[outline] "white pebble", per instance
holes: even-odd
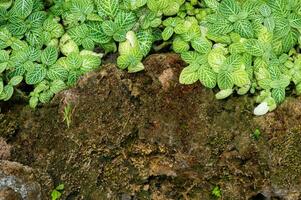
[[[269,107],[267,103],[268,102],[263,102],[257,106],[254,110],[254,115],[259,116],[266,115],[264,114],[268,113],[269,109]]]

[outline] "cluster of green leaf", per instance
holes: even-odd
[[[101,55],[92,51],[81,48],[69,37],[65,34],[66,28],[62,25],[60,16],[54,14],[50,12],[45,12],[44,2],[40,0],[17,0],[13,1],[0,2],[0,99],[5,101],[10,99],[20,83],[24,83],[33,87],[33,91],[29,94],[31,107],[36,107],[39,102],[48,103],[55,94],[70,86],[74,85],[79,77],[85,73],[99,67],[101,60]]]
[[[64,184],[61,184],[59,185],[52,190],[51,195],[51,200],[57,200],[61,198],[62,194],[62,193],[65,188]]]
[[[257,103],[265,103],[254,112],[259,115],[275,109],[277,105],[283,102],[286,95],[286,91],[295,85],[297,94],[301,94],[301,89],[300,70],[301,70],[299,49],[301,34],[301,0],[296,0],[205,0],[199,5],[205,9],[200,21],[195,15],[187,15],[185,18],[177,16],[171,18],[167,18],[163,23],[165,27],[163,34],[163,39],[167,39],[173,38],[173,48],[175,52],[180,53],[183,59],[189,64],[182,72],[180,76],[180,82],[184,84],[191,84],[199,81],[205,86],[209,88],[215,88],[216,86],[221,90],[215,95],[219,100],[228,97],[235,91],[240,95],[258,92]]]
[[[160,27],[164,16],[177,14],[185,0],[169,0],[64,0],[6,0],[0,2],[0,100],[9,100],[15,91],[23,85],[32,85],[33,91],[28,95],[30,99],[30,106],[34,108],[40,103],[47,103],[57,93],[70,86],[74,85],[81,75],[100,66],[102,55],[93,51],[100,48],[102,53],[119,52],[118,65],[121,69],[126,69],[130,72],[137,72],[145,69],[141,61],[150,51],[154,42],[162,39]]]
[[[180,84],[192,84],[199,81],[208,88],[217,88],[221,89],[216,95],[216,99],[224,99],[235,92],[240,95],[249,93],[258,94],[257,101],[261,106],[257,108],[256,113],[261,114],[272,110],[285,99],[286,91],[295,86],[296,94],[301,94],[301,57],[299,53],[299,47],[301,43],[301,0],[46,0],[5,0],[0,2],[0,100],[9,100],[21,83],[33,86],[33,90],[30,94],[30,105],[35,108],[39,102],[46,103],[58,92],[76,83],[77,79],[85,73],[99,67],[102,54],[93,51],[100,48],[103,53],[119,52],[117,63],[119,68],[126,69],[130,72],[137,72],[144,69],[142,59],[147,56],[153,47],[155,51],[170,44],[175,52],[181,54],[182,59],[189,65],[180,74]],[[154,47],[153,44],[159,44],[163,44]]]

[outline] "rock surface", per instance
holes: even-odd
[[[37,171],[18,163],[14,162],[6,161],[2,160],[0,163],[0,200],[43,200],[46,193],[43,194],[43,191],[51,189],[49,187],[52,181],[46,179],[43,175],[38,173]],[[43,187],[39,184],[38,180],[43,180]]]
[[[65,183],[63,199],[69,200],[144,199],[166,200],[171,199],[200,199],[205,200],[214,199],[210,191],[216,186],[220,186],[224,200],[241,200],[270,199],[293,200],[301,199],[301,123],[301,98],[290,98],[274,112],[260,117],[253,116],[254,103],[252,97],[242,97],[234,96],[222,101],[215,100],[214,91],[203,88],[200,84],[186,86],[178,84],[178,77],[181,70],[185,65],[176,54],[160,54],[148,57],[145,61],[145,72],[130,74],[119,70],[113,65],[107,64],[102,70],[87,74],[79,82],[77,87],[66,91],[56,96],[52,103],[34,111],[23,105],[6,104],[1,106],[2,110],[0,128],[0,137],[4,137],[12,147],[11,154],[12,159],[49,175],[55,184]],[[68,104],[72,106],[71,125],[69,130],[63,120],[63,110]],[[48,199],[52,187],[44,187],[45,181],[38,181],[44,190],[41,198]],[[258,128],[262,134],[257,139],[251,135]]]

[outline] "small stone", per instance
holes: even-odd
[[[269,109],[269,107],[267,103],[265,102],[263,102],[257,106],[254,110],[254,115],[259,116],[266,115],[264,114],[268,113]]]

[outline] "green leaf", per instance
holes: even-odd
[[[28,29],[28,28],[24,22],[25,21],[20,20],[16,20],[12,23],[7,25],[7,27],[11,33],[15,36],[21,36],[25,34]]]
[[[235,54],[233,55],[229,55],[231,56],[227,57],[223,65],[223,69],[230,70],[230,71],[240,69],[242,64],[243,59],[242,58],[239,54]]]
[[[134,73],[144,70],[144,65],[140,62],[136,65],[130,65],[128,68],[128,72],[130,73]]]
[[[45,78],[47,74],[47,70],[46,69],[43,65],[37,64],[36,63],[34,70],[27,73],[26,76],[25,80],[27,84],[32,85],[36,84],[40,82]]]
[[[56,80],[58,79],[62,80],[66,80],[68,76],[68,72],[65,68],[55,64],[56,65],[51,66],[48,71],[47,74],[48,78],[52,80]]]
[[[102,27],[103,30],[105,34],[109,36],[113,36],[116,31],[118,30],[118,26],[112,21],[111,20],[107,20],[103,22]]]
[[[219,8],[219,12],[228,17],[232,15],[238,15],[240,11],[240,10],[239,6],[235,0],[223,0],[220,4],[218,10]]]
[[[102,28],[102,23],[100,22],[91,22],[86,24],[89,29],[90,34],[89,34],[91,39],[95,42],[100,44],[104,44],[110,42],[111,39],[112,38],[105,34]]]
[[[272,11],[270,7],[266,4],[264,4],[260,6],[259,11],[264,17],[267,17],[271,15]]]
[[[219,88],[223,90],[228,89],[232,89],[234,85],[234,80],[232,74],[228,71],[227,71],[224,70],[219,73],[218,72],[218,76],[217,80]]]
[[[187,66],[189,67],[185,67],[182,71],[179,78],[179,82],[182,84],[189,85],[187,84],[192,84],[198,81],[199,79],[198,71],[198,67],[192,66]]]
[[[36,108],[36,106],[37,106],[39,101],[38,97],[31,97],[29,101],[29,106],[32,108]],[[53,194],[52,196],[54,196]]]
[[[285,15],[287,11],[286,8],[287,5],[287,1],[285,0],[268,0],[267,2],[270,7],[271,7],[273,11],[278,13],[282,15]]]
[[[294,31],[290,31],[289,33],[282,38],[282,52],[286,53],[287,52],[291,50],[295,45],[297,42],[299,33],[297,33]]]
[[[2,93],[1,94],[0,99],[5,100],[3,101],[8,101],[13,95],[14,89],[12,85],[6,85],[4,88]],[[3,93],[3,97],[2,95]]]
[[[2,79],[0,79],[0,95],[2,93],[4,88],[4,84]]]
[[[70,69],[79,69],[82,65],[82,61],[83,63],[81,56],[80,58],[79,54],[75,53],[71,53],[67,58],[66,60],[66,64],[69,70]]]
[[[272,96],[273,98],[276,102],[278,104],[282,103],[285,99],[285,89],[283,88],[275,88],[277,89],[273,89],[272,92]]]
[[[82,51],[80,54],[83,60],[81,69],[83,72],[87,72],[99,67],[100,67],[101,61],[101,55],[90,51]]]
[[[9,60],[9,54],[10,52],[6,50],[0,50],[0,62],[4,62]]]
[[[254,32],[251,22],[247,20],[240,20],[234,23],[234,31],[238,33],[243,37],[248,38],[252,38],[254,36]]]
[[[64,190],[64,184],[61,184],[57,186],[56,189],[57,190],[59,191]]]
[[[289,16],[289,20],[290,26],[297,29],[301,29],[301,18],[300,14],[298,15],[294,13],[291,13]]]
[[[118,11],[118,7],[119,1],[117,0],[95,0],[96,6],[97,4],[98,12],[101,15],[106,15],[112,18],[113,18],[117,15]]]
[[[32,28],[38,28],[42,26],[44,21],[45,21],[47,14],[45,11],[39,11],[32,13],[27,19],[27,23],[31,25],[29,26]]]
[[[209,53],[212,47],[212,43],[208,40],[205,38],[196,38],[191,41],[191,43],[192,47],[197,51],[202,54],[206,54]]]
[[[181,38],[177,37],[179,38],[175,38],[173,42],[173,49],[176,53],[180,53],[188,51],[190,47],[188,43],[184,41]]]
[[[14,76],[9,82],[8,84],[14,86],[15,86],[21,83],[23,79],[23,76]]]
[[[58,50],[54,47],[48,47],[42,52],[41,57],[41,62],[46,65],[49,66],[53,65],[57,60],[58,58]]]
[[[169,26],[165,28],[162,33],[162,37],[164,41],[165,41],[169,40],[172,36],[174,32],[174,31],[173,27]]]
[[[275,20],[275,24],[274,35],[276,38],[281,38],[288,34],[289,33],[291,29],[289,23],[289,21],[287,19],[283,18],[278,18]]]
[[[94,42],[91,38],[87,37],[82,40],[82,45],[84,49],[89,50],[93,50],[95,46]]]
[[[204,86],[208,88],[214,88],[216,86],[217,80],[217,76],[215,72],[213,70],[209,65],[203,65],[199,70],[198,69],[199,79]]]
[[[232,30],[233,32],[234,27],[232,25],[229,21],[222,18],[218,18],[214,23],[210,23],[207,25],[208,29],[208,32],[211,33],[219,34],[224,35],[230,33]]]
[[[31,46],[39,48],[42,48],[43,44],[43,40],[42,29],[32,29],[25,34],[26,36],[26,40]]]
[[[246,51],[250,54],[254,56],[258,56],[256,57],[262,56],[264,52],[264,48],[263,46],[258,40],[254,39],[251,39],[247,40],[244,44]]]
[[[34,4],[33,0],[15,0],[14,7],[13,6],[14,14],[15,14],[19,17],[24,19],[28,16],[29,16],[33,9],[33,4]]]
[[[9,28],[1,27],[0,30],[0,40],[6,41],[11,39],[12,36],[9,30],[7,29]]]
[[[54,80],[50,85],[50,91],[55,94],[56,94],[67,88],[66,83],[65,85],[64,81],[60,80]]]
[[[42,103],[46,103],[51,102],[49,101],[53,98],[54,94],[52,91],[48,90],[43,92],[39,95],[39,101]]]
[[[219,91],[215,96],[216,98],[217,99],[219,100],[224,99],[228,97],[233,93],[233,89],[226,89],[224,90]]]
[[[234,84],[238,86],[239,87],[243,87],[250,84],[251,83],[249,79],[248,73],[244,70],[239,70],[235,71],[232,73]]]
[[[202,65],[200,64],[205,64],[207,61],[207,57],[206,55],[202,55],[195,51],[185,51],[187,52],[183,52],[181,55],[182,60],[186,62],[187,63],[191,64],[196,63]]]
[[[285,87],[289,86],[290,82],[290,78],[285,76],[282,76],[282,78],[275,80],[271,81],[270,86],[270,87],[275,89],[280,88],[287,88]]]
[[[77,81],[80,76],[80,74],[76,71],[70,71],[68,78],[67,83],[68,86],[72,86],[76,84]]]
[[[2,73],[7,69],[8,65],[8,63],[6,62],[2,62],[4,63],[0,63],[0,73]]]
[[[147,30],[142,30],[144,31],[140,31],[137,33],[137,37],[141,53],[144,55],[142,56],[147,56],[147,55],[150,51],[151,50],[154,39],[153,33],[152,32]]]
[[[82,40],[88,36],[89,32],[89,30],[86,24],[82,24],[82,25],[74,27],[68,30],[68,33],[74,42],[76,42],[77,45],[81,45],[82,44]]]
[[[127,32],[126,30],[121,29],[119,30],[118,31],[114,33],[113,38],[115,41],[120,42],[124,42],[126,40],[126,36]]]
[[[126,31],[126,32],[130,30],[134,27],[135,24],[137,19],[134,13],[133,12],[129,12],[119,11],[116,16],[115,21],[115,22],[119,29],[122,29]]]

